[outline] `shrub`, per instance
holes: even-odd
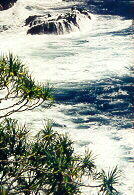
[[[5,111],[5,114],[1,115],[0,132],[0,195],[6,195],[21,194],[28,195],[32,194],[37,195],[41,194],[52,195],[77,195],[81,193],[80,186],[99,188],[99,194],[108,195],[118,194],[114,186],[117,182],[118,176],[117,166],[111,171],[107,175],[104,170],[97,172],[94,158],[91,151],[86,151],[84,157],[80,156],[74,154],[73,144],[66,134],[63,135],[53,131],[51,122],[48,121],[47,125],[34,136],[32,140],[28,140],[28,134],[29,132],[25,126],[19,126],[18,121],[7,117],[8,116],[15,112],[20,112],[33,109],[44,102],[45,102],[47,107],[53,99],[50,85],[45,86],[40,84],[36,84],[29,74],[27,70],[19,59],[11,54],[0,59],[0,90],[3,92],[0,100],[0,104],[4,105],[5,101],[12,100],[13,103],[0,109],[0,111]],[[82,183],[82,177],[87,176],[93,180],[101,184],[94,186],[86,185]]]
[[[28,131],[27,131],[25,126],[21,127],[18,124],[16,120],[10,119],[4,119],[0,126],[0,183],[2,194],[17,194],[24,193],[25,195],[32,194],[40,194],[41,192],[45,194],[62,195],[69,195],[80,194],[79,186],[83,185],[81,182],[82,176],[87,175],[96,180],[101,180],[101,184],[95,188],[100,188],[100,192],[104,194],[110,195],[117,191],[113,186],[117,181],[118,176],[117,173],[117,167],[111,172],[106,177],[106,173],[104,171],[96,173],[96,168],[94,160],[91,152],[86,151],[85,156],[83,157],[74,154],[74,150],[72,146],[72,141],[65,135],[61,135],[53,131],[50,122],[35,136],[31,142],[27,142]],[[87,186],[90,187],[94,187],[96,186]]]
[[[8,116],[16,112],[22,112],[27,110],[31,110],[45,102],[45,107],[49,106],[51,101],[53,100],[52,89],[49,84],[43,85],[45,84],[36,83],[34,79],[32,79],[32,78],[28,71],[25,67],[23,63],[17,58],[19,57],[14,57],[10,52],[8,56],[2,56],[0,59],[0,89],[2,92],[3,97],[0,98],[0,103],[3,103],[3,107],[0,110],[1,111],[5,113],[1,115],[0,114],[0,118],[3,118]],[[9,106],[4,106],[5,102],[7,103],[7,101],[11,101]]]

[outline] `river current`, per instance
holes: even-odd
[[[132,82],[133,84],[132,66],[133,62],[132,23],[132,19],[129,11],[116,13],[115,8],[109,10],[105,7],[99,7],[98,4],[91,4],[86,1],[36,0],[18,0],[16,4],[8,10],[0,12],[0,49],[1,53],[7,53],[10,51],[19,56],[29,69],[33,76],[36,80],[45,83],[49,81],[53,86],[55,99],[54,103],[49,109],[45,110],[43,105],[32,111],[26,112],[19,114],[13,114],[12,117],[19,119],[22,123],[26,122],[31,131],[31,136],[36,133],[43,127],[42,122],[50,119],[54,121],[54,129],[60,133],[67,133],[74,142],[74,146],[76,154],[83,154],[86,148],[92,150],[96,157],[96,163],[98,167],[107,170],[117,165],[120,172],[119,184],[117,187],[121,195],[133,195],[133,133],[132,129],[133,101],[132,97],[133,93]],[[48,13],[53,14],[66,13],[73,5],[78,6],[82,6],[91,11],[91,20],[86,21],[81,19],[80,24],[80,29],[74,29],[73,32],[62,35],[27,35],[26,31],[28,27],[24,25],[27,17],[31,15],[38,15]],[[83,195],[94,194],[98,194],[90,189],[82,188]]]

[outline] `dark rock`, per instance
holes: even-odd
[[[45,15],[39,15],[29,16],[25,21],[25,25],[29,25],[29,23],[31,27],[32,26],[32,22],[38,21],[45,20],[49,17],[51,17],[51,15],[49,14]],[[36,24],[38,23],[34,23],[34,25]],[[40,23],[40,22],[39,21],[39,23]]]
[[[43,26],[42,25],[38,25],[36,26],[35,26],[29,29],[27,33],[29,34],[29,33],[33,35],[34,34],[41,34],[41,31],[43,34]]]
[[[0,5],[0,11],[2,11],[4,9],[1,3]]]
[[[90,20],[91,18],[91,17],[88,11],[84,10],[83,9],[82,14],[87,15]]]
[[[35,15],[33,16],[29,16],[25,21],[26,25],[28,25],[32,22],[38,17],[40,17]]]
[[[71,22],[76,26],[78,26],[76,19],[77,15],[76,13],[70,13],[72,14],[69,13],[65,15],[65,20],[66,18],[67,22],[71,23]]]
[[[0,0],[0,11],[6,10],[12,7],[17,0]]]
[[[2,32],[6,30],[8,30],[9,27],[5,25],[1,26],[0,27],[0,32]]]
[[[66,31],[67,32],[71,32],[72,28],[72,26],[79,28],[79,25],[77,21],[77,18],[79,14],[83,14],[83,15],[87,16],[88,19],[91,19],[89,12],[86,10],[81,9],[83,8],[72,8],[71,13],[62,14],[58,16],[54,17],[53,18],[50,14],[44,15],[39,15],[29,16],[25,21],[25,25],[29,25],[30,28],[29,29],[27,32],[29,34],[62,34]]]
[[[64,23],[59,22],[50,21],[48,22],[44,22],[43,24],[37,25],[36,25],[32,27],[28,30],[27,34],[33,34],[31,35],[36,34],[62,34],[64,33],[63,24],[64,24],[64,28],[65,26],[67,32],[70,32],[71,28],[71,26],[65,21],[62,22]]]
[[[81,7],[77,7],[73,6],[71,9],[71,11],[78,10],[81,14],[83,10]]]

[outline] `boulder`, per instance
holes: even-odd
[[[51,16],[50,14],[42,15],[37,15],[29,16],[25,21],[25,25],[28,25],[29,27],[27,34],[58,34],[56,35],[64,34],[64,32],[68,32],[68,33],[72,31],[73,26],[79,28],[79,24],[77,20],[80,16],[81,14],[89,19],[91,19],[89,12],[80,8],[72,8],[71,12],[63,14],[56,16]]]
[[[4,9],[1,3],[0,5],[0,11],[2,11]]]
[[[0,0],[0,11],[6,10],[12,7],[17,0]]]

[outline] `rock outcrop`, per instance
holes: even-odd
[[[6,10],[12,7],[17,0],[0,0],[0,11]]]
[[[39,15],[29,16],[26,20],[24,24],[29,26],[29,30],[26,32],[29,34],[58,34],[56,35],[64,34],[64,32],[71,32],[73,27],[79,28],[79,21],[80,17],[85,17],[89,19],[90,20],[91,18],[89,12],[80,8],[72,8],[70,13],[63,14],[56,16],[51,16],[50,14],[44,15]]]

